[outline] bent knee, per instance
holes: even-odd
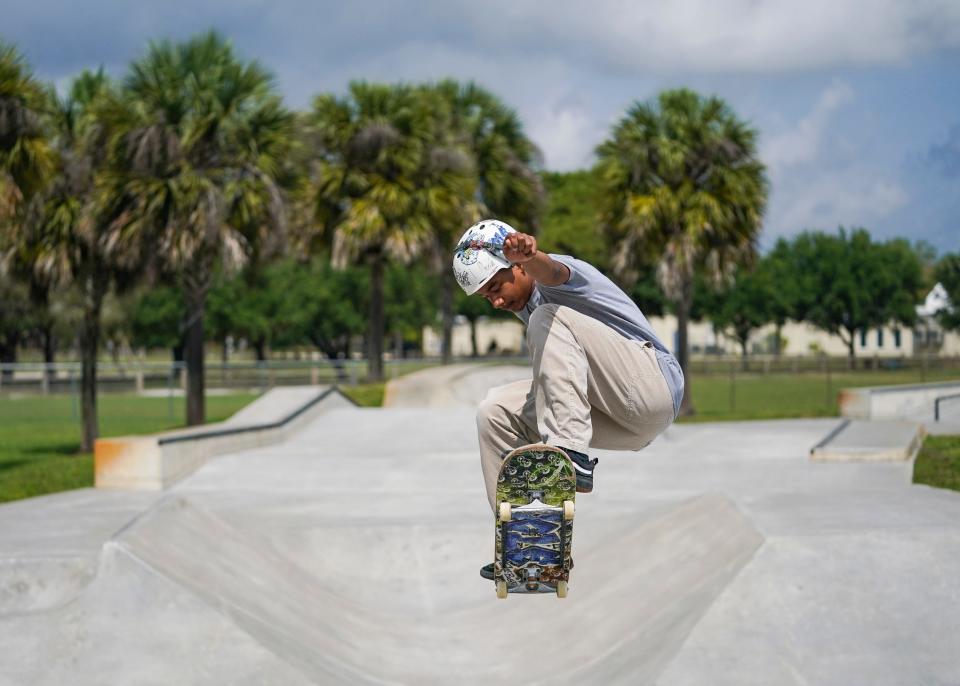
[[[529,327],[541,325],[554,319],[560,310],[570,308],[553,303],[549,303],[538,306],[531,314],[529,320]]]
[[[502,424],[508,417],[511,413],[495,393],[491,392],[478,404],[476,418],[478,428],[483,429],[493,424]]]

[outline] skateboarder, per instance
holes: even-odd
[[[513,311],[527,326],[527,343],[532,356],[533,382],[523,380],[491,389],[478,408],[477,421],[482,471],[491,508],[495,506],[496,482],[501,461],[509,451],[527,444],[543,443],[563,449],[575,464],[578,492],[592,492],[597,461],[588,457],[590,447],[635,451],[644,448],[676,419],[683,395],[684,379],[678,362],[660,340],[634,301],[592,265],[569,256],[540,253],[535,237],[519,232],[500,220],[484,220],[467,229],[456,247],[452,263],[456,279],[468,295],[483,295],[495,308]],[[480,570],[483,577],[493,579],[493,564]]]

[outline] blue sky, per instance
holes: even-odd
[[[568,170],[590,165],[593,150],[633,101],[650,99],[662,88],[684,86],[723,97],[759,130],[761,157],[768,167],[772,188],[760,247],[808,228],[834,231],[839,225],[867,227],[877,238],[900,237],[929,242],[942,252],[960,250],[960,2],[956,0],[808,0],[804,2],[737,0],[538,2],[531,0],[436,0],[417,2],[370,0],[361,3],[285,0],[264,3],[245,0],[170,0],[160,3],[89,0],[83,2],[0,0],[0,38],[19,47],[38,76],[62,85],[81,68],[101,66],[120,77],[152,38],[182,38],[213,27],[234,41],[242,57],[259,59],[273,74],[291,107],[305,108],[316,93],[343,90],[351,79],[420,81],[450,77],[474,80],[496,93],[519,112],[529,134],[542,149],[547,169]]]

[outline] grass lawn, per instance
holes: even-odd
[[[93,485],[92,455],[78,453],[80,435],[75,398],[67,396],[0,398],[0,502]],[[919,372],[911,371],[833,373],[828,381],[823,373],[776,374],[742,373],[695,376],[691,385],[696,416],[681,420],[687,422],[838,416],[836,396],[839,389],[845,387],[916,383],[922,380]],[[102,436],[150,433],[181,427],[185,410],[183,398],[170,399],[102,394],[98,397]],[[928,458],[937,468],[929,467],[940,482],[921,480],[921,459],[917,463],[918,482],[960,489],[960,439],[930,439],[923,448],[952,458]],[[255,398],[251,393],[209,397],[207,401],[208,422],[216,422],[225,419]],[[343,387],[343,391],[361,406],[376,407],[382,405],[385,383]],[[926,381],[956,380],[959,374],[927,372]]]
[[[79,453],[80,435],[79,419],[74,417],[74,399],[63,396],[21,398],[0,398],[0,502],[84,487],[93,486],[93,460],[91,453]],[[158,432],[182,426],[185,409],[183,398],[173,398],[173,418],[171,419],[169,399],[103,394],[98,397],[101,437]],[[225,396],[208,396],[207,401],[207,417],[210,422],[222,421],[257,397],[248,393]]]
[[[867,371],[832,373],[829,378],[823,373],[774,374],[746,373],[737,372],[733,377],[719,374],[692,377],[691,387],[696,414],[692,417],[682,418],[680,422],[695,422],[810,417],[823,417],[838,416],[837,396],[839,389],[855,387],[920,383],[924,380],[919,371],[900,370],[896,371]],[[954,370],[925,374],[926,382],[960,380],[960,373]]]
[[[960,436],[930,436],[925,439],[924,444],[916,460],[914,468],[914,483],[960,491]]]
[[[8,501],[68,490],[93,486],[93,454],[79,452],[80,438],[79,411],[73,398],[65,396],[0,398],[0,502]],[[182,398],[150,398],[137,396],[101,394],[98,398],[101,437],[158,432],[182,427],[186,401]],[[207,397],[207,418],[210,423],[224,420],[256,398],[254,394],[211,395]],[[343,388],[344,392],[361,406],[381,406],[386,384],[380,383]]]
[[[359,405],[363,407],[378,407],[382,406],[386,383],[369,383],[367,384],[360,384],[351,387],[347,386],[341,387],[341,391]]]

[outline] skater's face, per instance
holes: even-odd
[[[532,278],[527,275],[521,265],[513,265],[512,267],[499,270],[477,293],[485,298],[496,308],[516,312],[520,311],[527,303],[532,293],[534,283]]]

